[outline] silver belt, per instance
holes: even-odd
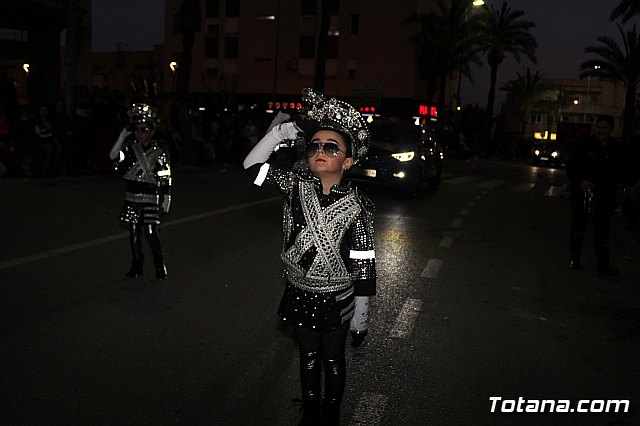
[[[125,192],[125,200],[131,202],[140,203],[159,204],[159,195],[153,194],[135,193]]]

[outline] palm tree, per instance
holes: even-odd
[[[621,22],[625,23],[636,15],[640,15],[640,0],[620,0],[620,4],[612,11],[610,18],[611,21],[615,21],[616,19],[621,18]]]
[[[542,83],[542,79],[543,75],[539,72],[531,73],[531,70],[527,68],[525,76],[517,73],[517,78],[506,83],[501,89],[509,94],[519,101],[521,120],[521,137],[524,138],[527,127],[528,119],[532,109],[542,101],[549,99],[552,94],[552,89]]]
[[[632,29],[625,31],[617,24],[622,40],[622,46],[618,45],[611,37],[601,36],[597,39],[600,45],[586,47],[584,52],[596,55],[600,58],[584,61],[581,65],[581,71],[580,78],[584,78],[590,75],[603,80],[622,83],[625,88],[625,95],[623,137],[626,141],[630,141],[633,135],[633,123],[635,112],[635,104],[636,94],[640,81],[640,36],[634,24]]]
[[[487,137],[491,127],[491,119],[493,115],[498,67],[504,60],[507,54],[511,54],[519,63],[521,54],[526,55],[533,63],[537,62],[535,54],[537,42],[533,35],[528,32],[536,26],[533,22],[521,19],[525,11],[511,9],[505,1],[499,10],[495,9],[493,5],[489,6],[485,5],[485,12],[483,16],[483,37],[482,46],[487,55],[487,61],[490,67],[490,86],[487,101],[487,111],[490,117],[485,137]]]
[[[471,64],[481,65],[479,54],[479,34],[480,25],[478,15],[471,13],[473,7],[470,0],[453,0],[448,8],[444,0],[437,0],[438,6],[438,11],[420,15],[416,14],[405,20],[405,24],[417,22],[419,26],[418,31],[411,39],[417,46],[419,75],[426,85],[427,98],[432,99],[437,97],[439,104],[444,105],[448,78],[453,73],[460,72],[472,81]]]

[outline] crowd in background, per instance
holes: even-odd
[[[103,174],[113,171],[108,155],[109,149],[128,120],[127,111],[132,101],[128,101],[123,93],[106,88],[78,88],[75,94],[73,115],[68,114],[66,106],[62,100],[32,108],[28,114],[21,114],[10,85],[3,84],[0,105],[0,177],[33,177],[74,176],[88,174]],[[268,127],[271,117],[254,109],[243,111],[235,107],[232,111],[198,101],[188,96],[173,95],[162,99],[136,99],[154,105],[161,113],[162,119],[156,137],[169,148],[173,163],[194,167],[206,167],[219,162],[240,162]]]

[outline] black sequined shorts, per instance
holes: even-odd
[[[329,331],[337,329],[344,323],[349,321],[353,315],[354,309],[354,290],[352,286],[344,290],[326,293],[314,293],[302,290],[287,281],[278,311],[282,319],[296,326],[317,330]]]
[[[158,224],[160,223],[160,209],[158,205],[154,204],[140,203],[136,203],[125,200],[123,203],[122,209],[120,215],[120,221],[126,223]]]

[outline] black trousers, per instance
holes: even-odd
[[[581,262],[581,254],[584,237],[589,219],[591,219],[593,229],[594,249],[596,256],[599,270],[610,268],[609,251],[610,225],[614,202],[610,194],[594,194],[593,206],[591,214],[585,211],[584,200],[584,193],[581,189],[574,187],[572,190],[572,215],[570,241],[570,248],[572,260],[579,265]]]
[[[324,367],[325,379],[325,384],[323,400],[323,406],[339,405],[343,396],[346,378],[345,347],[348,330],[348,323],[344,323],[339,329],[331,331],[320,331],[299,327],[295,327],[295,334],[299,344],[300,356],[300,372],[303,401],[319,400],[321,393],[321,362]]]
[[[141,262],[143,258],[142,241],[142,234],[144,233],[152,251],[154,259],[161,260],[163,256],[157,228],[157,225],[153,224],[130,223],[130,243],[133,260]]]

